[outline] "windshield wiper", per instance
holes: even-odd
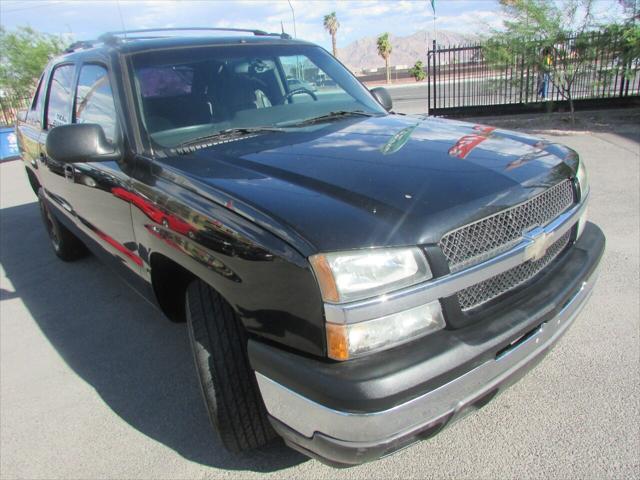
[[[260,127],[246,127],[230,128],[222,130],[203,136],[188,140],[177,145],[175,148],[184,148],[200,144],[209,141],[221,138],[242,135],[247,135],[256,133],[271,132],[282,132],[287,130],[278,127],[262,126]]]
[[[333,111],[323,115],[307,119],[297,122],[289,124],[282,124],[290,127],[293,126],[300,126],[313,124],[331,120],[344,117],[353,116],[363,116],[368,117],[377,116],[376,114],[368,112],[361,110],[341,110],[337,111]]]

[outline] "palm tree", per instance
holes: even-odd
[[[387,32],[377,38],[377,42],[378,54],[385,60],[386,72],[386,77],[387,83],[390,83],[390,73],[389,60],[392,50],[392,46],[390,42],[389,35]]]
[[[324,16],[324,28],[330,33],[332,40],[332,48],[333,54],[337,59],[337,54],[336,33],[340,26],[340,24],[338,20],[335,12],[331,12],[330,14]]]

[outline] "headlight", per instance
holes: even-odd
[[[585,202],[589,191],[589,183],[587,171],[583,161],[579,159],[578,169],[576,174],[577,182],[579,186],[580,190],[580,197],[581,201]],[[587,221],[587,210],[585,207],[584,211],[580,217],[578,222],[577,239],[581,236]]]
[[[405,311],[371,320],[352,324],[326,323],[328,356],[336,360],[347,360],[367,353],[373,350],[380,350],[389,348],[423,336],[434,331],[442,329],[445,325],[439,302],[435,301]]]
[[[409,248],[390,248],[321,254],[310,257],[310,261],[319,283],[323,299],[328,302],[339,303],[357,300],[377,295],[424,281],[431,278],[431,271],[424,255],[417,247]]]
[[[589,191],[589,184],[587,171],[583,161],[579,160],[578,168],[577,171],[576,176],[580,191],[581,200],[585,198]]]

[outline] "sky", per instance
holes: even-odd
[[[0,24],[8,29],[29,25],[37,30],[53,34],[72,35],[75,40],[92,39],[107,31],[126,29],[190,26],[256,28],[280,33],[281,21],[287,33],[295,34],[291,8],[286,0],[88,0],[0,0]],[[335,11],[341,24],[338,34],[338,48],[362,37],[377,35],[386,32],[403,36],[425,29],[433,29],[433,14],[429,0],[290,0],[296,17],[295,32],[299,38],[330,48],[330,36],[322,27],[323,15]],[[436,28],[463,33],[479,33],[491,27],[499,27],[502,21],[498,0],[436,0]],[[621,9],[617,0],[596,0],[596,15],[603,19],[620,15]]]

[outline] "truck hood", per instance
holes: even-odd
[[[577,165],[577,155],[568,148],[529,136],[486,126],[440,119],[388,115],[380,117],[354,117],[285,132],[273,132],[242,137],[236,140],[165,158],[160,161],[174,177],[178,173],[205,195],[209,194],[239,213],[252,219],[290,243],[304,254],[378,246],[393,246],[437,243],[443,234],[454,228],[526,200],[573,174]]]

